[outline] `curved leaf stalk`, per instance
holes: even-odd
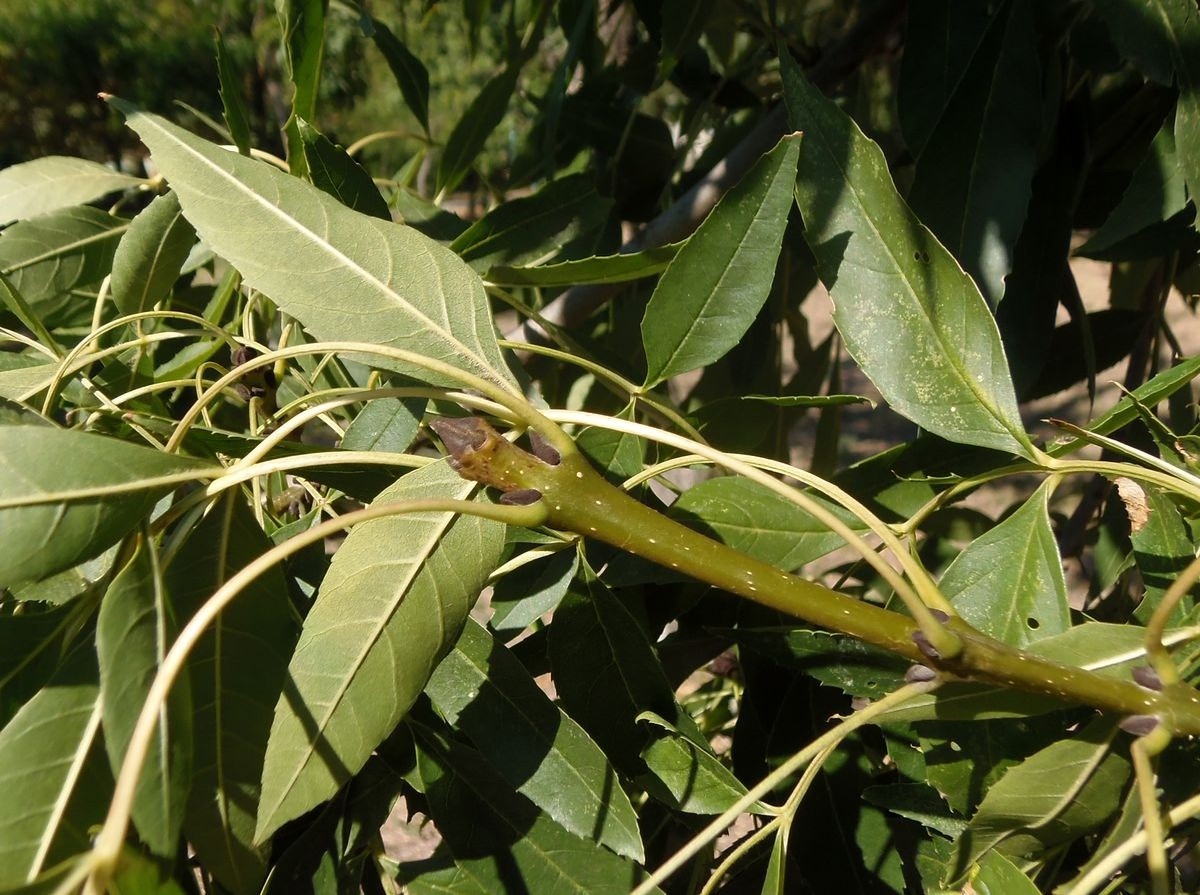
[[[66,377],[104,357],[150,341],[162,341],[147,336],[91,354],[85,354],[86,348],[104,334],[141,320],[156,318],[185,320],[200,327],[207,333],[228,342],[231,348],[237,348],[238,344],[227,331],[202,317],[184,312],[174,311],[155,311],[151,310],[123,316],[99,327],[95,327],[61,359],[61,363],[48,386],[42,409],[43,415],[49,415],[58,391]],[[157,336],[184,334],[160,334],[153,334]]]
[[[808,766],[779,812],[759,829],[747,837],[733,849],[712,873],[699,895],[712,895],[725,875],[735,866],[737,862],[755,846],[773,833],[778,836],[787,837],[799,806],[826,762],[835,752],[840,743],[833,743],[823,750]]]
[[[162,661],[140,712],[116,781],[108,812],[88,860],[90,871],[84,895],[102,895],[115,871],[130,822],[134,795],[158,723],[161,710],[190,653],[219,614],[258,576],[300,550],[357,524],[396,515],[423,512],[445,512],[473,514],[511,525],[534,527],[544,523],[547,514],[541,505],[522,506],[498,505],[451,499],[424,499],[379,504],[326,521],[295,536],[267,551],[227,580],[200,608],[183,628]]]
[[[813,761],[827,749],[833,749],[853,731],[873,722],[876,718],[898,707],[910,699],[934,691],[939,685],[938,680],[910,683],[848,716],[770,773],[724,812],[713,820],[651,875],[632,891],[630,895],[647,895],[719,835],[745,811],[798,770]]]
[[[805,471],[789,465],[761,458],[722,452],[703,444],[633,422],[613,419],[598,414],[570,411],[550,411],[549,416],[557,422],[577,422],[631,434],[697,454],[759,483],[802,508],[844,539],[895,591],[915,618],[932,628],[936,626],[927,606],[950,614],[950,606],[937,590],[927,573],[903,546],[888,526],[861,503],[835,486]],[[861,519],[891,550],[905,570],[915,582],[927,581],[926,590],[937,594],[925,599],[856,533],[825,508],[800,491],[761,473],[758,466],[798,480],[840,503]]]
[[[312,354],[347,352],[385,357],[411,364],[459,381],[466,387],[476,390],[508,410],[513,418],[536,430],[561,453],[575,453],[574,443],[562,430],[525,400],[490,381],[466,372],[454,366],[418,353],[371,343],[346,341],[330,341],[305,344],[266,352],[232,369],[209,387],[181,418],[175,433],[167,443],[166,450],[171,453],[178,449],[187,432],[200,414],[222,390],[251,370],[270,365],[282,359]]]
[[[1200,577],[1200,558],[1196,558],[1188,566],[1170,585],[1146,626],[1145,648],[1148,659],[1164,686],[1170,687],[1180,685],[1180,678],[1177,668],[1172,660],[1163,640],[1167,624],[1174,609]]]
[[[1170,736],[1157,736],[1153,733],[1135,740],[1131,746],[1131,756],[1136,778],[1136,785],[1143,816],[1144,830],[1147,838],[1146,859],[1153,895],[1169,895],[1170,890],[1169,873],[1161,814],[1156,791],[1155,773],[1151,759],[1170,744]]]
[[[452,425],[458,437],[446,443],[463,476],[506,491],[516,491],[545,505],[548,524],[597,539],[727,591],[832,630],[844,632],[956,678],[984,682],[1087,705],[1123,716],[1151,716],[1168,734],[1200,734],[1200,693],[1185,685],[1157,690],[1045,660],[988,637],[957,618],[934,621],[935,632],[948,635],[956,650],[948,652],[914,619],[865,603],[746,556],[650,509],[600,477],[578,453],[563,457],[556,464],[539,459],[502,438],[481,419],[442,421],[440,431]]]
[[[1176,470],[1169,473],[1131,463],[1099,460],[1083,460],[1067,461],[1046,457],[1046,461],[1043,465],[1047,471],[1063,474],[1070,473],[1095,473],[1108,478],[1125,477],[1155,485],[1169,491],[1185,497],[1200,504],[1200,487],[1190,481],[1191,477],[1185,478]]]
[[[1148,831],[1144,828],[1126,839],[1095,865],[1069,889],[1062,892],[1062,895],[1089,895],[1110,882],[1114,874],[1118,872],[1122,866],[1147,849],[1150,837]],[[1200,816],[1200,795],[1195,795],[1177,806],[1167,813],[1165,828],[1171,829]],[[1174,840],[1165,837],[1162,841],[1164,849],[1175,845]]]
[[[666,403],[657,399],[642,386],[636,384],[603,366],[584,357],[547,346],[531,343],[500,339],[499,344],[504,347],[549,357],[585,369],[603,382],[612,385],[624,396],[644,406],[676,427],[688,437],[705,444],[700,433],[677,411]]]

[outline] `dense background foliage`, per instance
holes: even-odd
[[[1200,188],[1200,12],[1194,0],[559,0],[39,1],[0,16],[0,891],[227,892],[931,892],[1054,893],[1195,891],[1200,810],[1197,523],[1200,519],[1195,194]]]

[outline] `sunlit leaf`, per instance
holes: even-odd
[[[22,506],[0,508],[0,529],[5,533],[5,549],[0,552],[0,586],[46,577],[98,554],[132,529],[162,496],[181,482],[159,483],[156,477],[203,478],[204,463],[106,437],[44,426],[14,425],[0,427],[0,507],[9,502],[45,501]]]
[[[113,785],[100,734],[101,711],[95,655],[87,646],[76,651],[56,677],[14,716],[0,733],[0,790],[5,794],[0,803],[0,886],[9,887],[27,883],[62,859],[91,847],[91,827],[104,818]]]
[[[141,180],[118,172],[98,163],[79,158],[60,156],[48,156],[3,169],[0,173],[0,225],[37,216],[69,207],[89,203],[110,193],[137,185]]]
[[[302,630],[273,722],[263,772],[263,786],[256,838],[260,842],[283,823],[331,796],[363,763],[409,709],[444,654],[452,647],[488,575],[499,562],[505,526],[475,516],[426,512],[371,521],[352,531],[336,554]],[[475,487],[443,462],[408,473],[379,495],[376,502],[431,498],[468,498]]]
[[[800,507],[758,483],[740,477],[724,476],[706,480],[685,491],[670,509],[670,515],[715,536],[731,547],[790,572],[842,545],[842,538]],[[819,498],[819,503],[853,529],[862,529],[862,523],[849,514]]]
[[[555,180],[530,196],[516,198],[503,203],[473,224],[455,239],[450,247],[478,271],[488,271],[496,265],[515,265],[551,256],[575,238],[599,228],[609,216],[612,202],[596,193],[591,175],[577,174]]]
[[[507,67],[480,89],[455,126],[447,139],[436,177],[436,190],[439,195],[445,194],[459,185],[470,169],[488,137],[499,124],[508,108],[509,102],[516,87],[518,72],[515,68]]]
[[[926,429],[953,441],[1033,456],[1033,448],[1018,414],[1012,383],[994,319],[976,286],[914,215],[897,192],[881,150],[861,132],[855,123],[811,85],[786,53],[780,58],[791,125],[805,134],[805,147],[800,156],[796,195],[804,221],[806,238],[816,257],[818,271],[833,300],[835,321],[850,353],[896,410]]]
[[[204,241],[238,268],[247,284],[268,294],[284,311],[299,319],[316,339],[365,339],[424,353],[515,390],[515,386],[499,352],[482,283],[454,254],[410,228],[357,214],[319,190],[270,166],[219,148],[161,119],[114,100],[151,151],[154,159],[180,197],[184,212]],[[408,365],[376,360],[377,365],[397,368],[424,381],[451,382]]]
[[[655,735],[641,753],[649,772],[638,779],[651,794],[674,809],[688,813],[713,815],[722,813],[747,794],[746,787],[707,748],[702,748],[678,732],[673,726],[652,712],[645,712],[640,719],[652,729]],[[760,805],[752,805],[745,810],[752,814],[764,812]]]
[[[133,219],[117,247],[112,262],[111,290],[114,302],[124,315],[149,309],[167,296],[195,242],[195,230],[182,214],[177,196],[171,192],[156,198]]]
[[[498,285],[551,287],[593,283],[616,283],[627,282],[655,275],[666,269],[683,244],[674,243],[662,247],[647,249],[633,253],[593,257],[544,265],[524,266],[494,266],[487,269],[487,280]]]
[[[1129,761],[1111,749],[1114,724],[1108,719],[1099,719],[1072,737],[1054,743],[1009,770],[987,793],[956,845],[955,859],[948,876],[957,880],[986,852],[997,847],[1012,855],[1026,856],[1073,839],[1100,826],[1119,806],[1124,782],[1129,776]]]
[[[549,558],[531,562],[505,575],[496,582],[492,597],[493,617],[488,624],[493,630],[511,633],[522,630],[556,607],[564,595],[579,567],[579,553],[572,546],[552,554]]]
[[[660,279],[642,320],[642,336],[647,358],[647,387],[721,358],[741,339],[765,302],[770,291],[795,181],[796,161],[800,151],[800,135],[785,136],[719,203],[676,255]]]
[[[135,726],[156,673],[174,637],[176,624],[161,574],[156,545],[143,539],[124,568],[116,575],[105,594],[97,624],[96,645],[99,658],[103,724],[106,745],[114,775],[120,771]],[[132,813],[140,838],[153,853],[168,859],[176,854],[191,782],[192,758],[192,699],[186,675],[175,681],[164,711],[159,713],[157,727],[135,792]]]
[[[453,650],[443,659],[425,689],[443,718],[467,735],[490,764],[517,790],[570,832],[608,846],[613,851],[639,861],[644,857],[636,816],[612,765],[585,732],[549,700],[513,655],[476,623],[469,620]]]
[[[296,120],[301,148],[305,158],[309,177],[314,185],[336,198],[343,204],[366,215],[390,221],[392,216],[386,202],[368,173],[340,147],[335,145],[303,118]]]
[[[31,305],[57,307],[71,290],[98,284],[111,268],[118,241],[130,226],[129,222],[91,207],[72,207],[59,210],[32,220],[22,221],[0,232],[0,270]]]
[[[1014,646],[1023,647],[1034,640],[1066,631],[1070,626],[1070,612],[1061,558],[1049,516],[1048,502],[1051,491],[1049,484],[1044,484],[1008,517],[968,545],[943,574],[940,587],[964,619],[987,635]]]

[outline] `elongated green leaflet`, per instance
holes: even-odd
[[[719,359],[742,338],[769,295],[790,204],[800,146],[799,133],[784,137],[722,200],[679,251],[662,276],[647,307],[642,323],[642,336],[648,363],[646,386],[652,386],[674,375],[692,370]]]
[[[362,765],[414,703],[441,657],[452,647],[488,574],[498,565],[505,526],[479,517],[440,512],[406,515],[369,522],[351,533],[339,550],[305,621],[276,710],[266,754],[256,840],[262,841],[280,825],[332,796]],[[468,498],[475,487],[459,479],[448,466],[439,462],[407,474],[379,495],[376,502],[423,498]]]
[[[267,164],[238,155],[199,138],[157,116],[141,112],[117,99],[111,99],[150,149],[154,159],[179,196],[185,214],[205,242],[240,271],[246,284],[267,294],[281,309],[297,319],[319,340],[357,339],[370,332],[373,342],[415,350],[517,391],[499,350],[483,286],[474,272],[451,252],[411,228],[359,214],[318,189]],[[395,364],[395,368],[423,381],[456,386],[409,365]]]
[[[894,409],[923,427],[953,441],[998,449],[1033,458],[1036,453],[1021,423],[1011,377],[994,320],[977,287],[909,208],[897,191],[880,148],[863,134],[855,123],[807,81],[786,52],[780,58],[790,124],[806,136],[798,167],[796,199],[805,222],[805,236],[817,259],[818,272],[833,300],[835,321],[849,351]]]

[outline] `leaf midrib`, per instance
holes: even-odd
[[[207,169],[232,186],[238,193],[249,197],[270,215],[290,226],[317,248],[374,288],[425,325],[426,333],[438,339],[454,353],[465,355],[476,369],[485,373],[489,379],[512,392],[512,384],[494,372],[490,364],[419,308],[405,299],[387,283],[381,280],[335,246],[279,207],[244,184],[234,175],[182,140],[174,136],[149,116],[139,115],[142,120],[202,164]],[[442,279],[441,267],[435,264],[437,278]]]
[[[1022,438],[1024,431],[1015,431],[988,398],[977,386],[973,379],[960,368],[957,351],[952,351],[938,328],[933,325],[933,321],[910,280],[908,273],[878,229],[873,218],[867,212],[858,189],[847,175],[847,170],[840,163],[828,144],[822,129],[817,129],[827,155],[842,176],[847,189],[853,196],[862,216],[877,240],[892,261],[907,291],[919,309],[920,315],[958,377],[987,412],[1020,446],[1025,447]],[[916,222],[922,231],[928,232],[897,192],[896,199],[911,220]],[[853,120],[849,119],[850,126],[857,132],[862,142],[867,140]],[[870,146],[865,149],[870,155]]]
[[[396,587],[399,597],[393,600],[388,612],[381,613],[373,630],[351,664],[347,666],[353,672],[344,675],[328,704],[323,716],[316,720],[315,732],[303,751],[303,760],[295,763],[296,768],[266,817],[273,818],[293,790],[315,754],[315,740],[322,736],[360,670],[367,656],[375,646],[399,605],[404,601],[418,577],[425,569],[425,562],[457,518],[457,514],[445,512],[435,514],[441,518],[430,524],[429,533],[421,544],[421,548],[410,563],[410,570],[401,580],[403,585]],[[465,482],[456,497],[466,500],[477,485],[472,482]]]

